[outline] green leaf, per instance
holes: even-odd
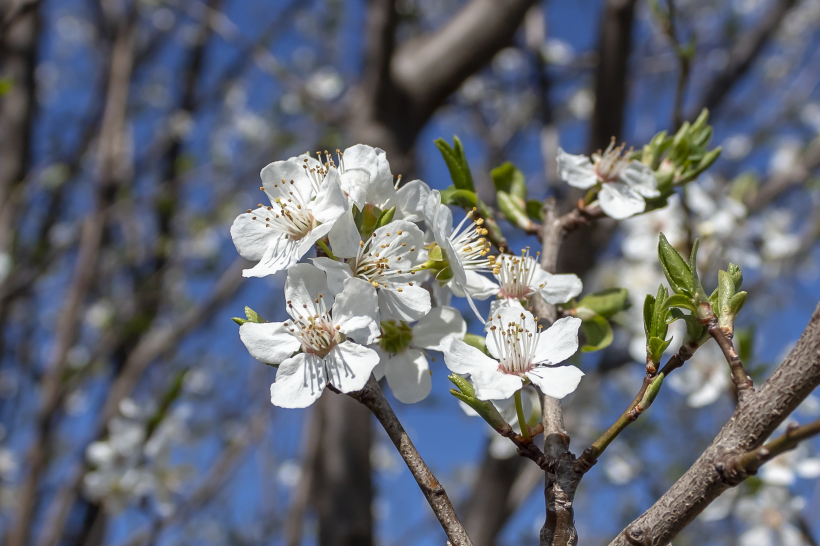
[[[236,317],[232,317],[234,318],[230,319],[240,326],[248,322],[250,322],[245,319],[240,318]]]
[[[675,307],[689,310],[695,313],[695,307],[692,302],[691,299],[683,295],[678,294],[674,294],[666,300],[665,305],[669,308]]]
[[[464,336],[463,340],[465,343],[476,348],[480,350],[484,353],[489,355],[486,345],[486,337],[468,333]]]
[[[508,221],[513,225],[518,227],[523,230],[527,230],[531,228],[532,224],[524,208],[524,203],[517,201],[514,197],[507,193],[502,191],[497,191],[497,197],[498,207]]]
[[[698,321],[697,317],[690,315],[685,315],[681,317],[685,323],[687,331],[687,339],[690,341],[697,341],[703,338],[706,333],[705,327]]]
[[[736,291],[738,289],[742,286],[743,276],[742,272],[738,266],[732,263],[730,263],[727,271],[732,278],[734,285]]]
[[[506,162],[490,172],[495,188],[497,192],[504,192],[521,201],[525,202],[527,198],[527,190],[525,178],[522,172],[509,162]]]
[[[469,166],[465,156],[463,145],[458,137],[454,135],[454,146],[451,147],[446,141],[440,138],[435,141],[435,145],[439,150],[449,170],[453,183],[457,189],[468,190],[474,192],[475,188]]]
[[[653,322],[655,303],[655,299],[651,294],[647,294],[644,301],[643,312],[644,323],[645,333],[648,338],[653,330]]]
[[[747,298],[747,292],[743,291],[734,295],[729,304],[731,314],[736,317],[739,312],[742,308]]]
[[[652,337],[648,339],[647,347],[648,353],[653,362],[659,362],[664,352],[671,342],[671,338],[665,341],[663,339],[656,337]]]
[[[526,210],[529,217],[542,223],[544,219],[543,208],[543,203],[539,201],[535,200],[528,200],[526,203]]]
[[[467,190],[458,190],[455,186],[451,186],[441,192],[442,203],[461,207],[467,209],[477,206],[477,197],[474,192]]]
[[[659,259],[671,288],[677,294],[684,294],[690,297],[694,296],[694,289],[691,271],[689,267],[680,255],[668,242],[665,236],[661,232],[660,236],[658,249]]]
[[[653,331],[649,334],[665,340],[668,329],[667,317],[668,313],[668,307],[664,304],[668,298],[668,293],[666,288],[662,285],[660,285],[655,300],[655,306],[653,312]]]
[[[378,218],[374,230],[384,226],[392,222],[396,210],[395,206],[391,208],[382,212]]]
[[[621,311],[629,308],[630,304],[628,299],[629,293],[627,289],[623,288],[612,288],[587,295],[578,302],[577,308],[582,307],[588,309],[605,318],[609,318]]]
[[[581,329],[584,333],[586,344],[581,348],[582,352],[594,352],[605,348],[610,345],[613,339],[613,331],[608,321],[602,316],[596,315],[590,319],[584,320],[581,325]]]
[[[255,323],[264,323],[269,322],[264,319],[256,312],[249,307],[245,306],[245,312],[247,319],[247,321]]]

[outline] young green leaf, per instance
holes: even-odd
[[[469,166],[464,151],[463,145],[458,137],[454,135],[454,146],[450,146],[446,141],[440,138],[435,141],[435,145],[439,150],[449,170],[453,183],[457,189],[468,190],[474,192],[475,188]]]
[[[596,315],[591,318],[583,321],[581,325],[581,329],[584,335],[586,343],[581,348],[582,352],[594,352],[605,348],[611,344],[613,339],[613,331],[608,321],[600,315]]]
[[[578,302],[576,308],[583,308],[588,309],[605,318],[609,318],[621,311],[629,308],[630,304],[628,297],[628,290],[624,288],[612,288],[587,295]]]
[[[532,226],[532,222],[527,215],[523,207],[523,202],[520,202],[509,194],[503,191],[497,191],[497,197],[498,207],[506,219],[513,225],[518,227],[523,230],[529,230]]]
[[[490,174],[497,192],[506,192],[518,200],[525,202],[527,198],[527,190],[525,178],[522,172],[509,162],[505,162],[504,164],[492,170]]]
[[[659,259],[671,288],[677,294],[683,294],[690,297],[694,297],[694,288],[692,274],[689,267],[680,255],[668,242],[665,236],[661,232],[660,236],[658,250]]]
[[[392,222],[396,210],[395,206],[391,208],[383,211],[378,218],[374,230],[384,226]]]
[[[467,209],[477,206],[477,197],[475,193],[469,190],[461,190],[454,187],[456,186],[451,186],[441,192],[442,203],[461,207]]]

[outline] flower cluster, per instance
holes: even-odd
[[[284,299],[289,319],[277,323],[258,319],[241,321],[240,338],[254,358],[279,368],[271,390],[271,402],[285,408],[303,408],[315,402],[327,385],[346,394],[362,389],[372,374],[385,378],[397,399],[408,404],[423,400],[432,389],[429,351],[443,351],[450,370],[470,375],[480,399],[507,398],[530,383],[559,398],[574,390],[583,373],[573,366],[556,366],[577,351],[580,319],[565,318],[541,333],[526,308],[535,294],[552,304],[567,302],[579,294],[583,286],[576,275],[550,275],[525,251],[519,256],[492,254],[487,229],[474,208],[454,227],[453,214],[438,192],[417,179],[399,187],[382,150],[359,144],[343,151],[305,155],[273,163],[261,170],[262,188],[270,201],[238,216],[230,231],[240,255],[258,263],[243,274],[252,278],[287,271]],[[449,305],[450,294],[465,298],[480,320],[485,322],[472,300],[496,297],[487,326],[489,356],[465,344],[466,323],[457,310]],[[307,254],[316,247],[316,257]]]

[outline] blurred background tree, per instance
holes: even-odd
[[[276,372],[249,358],[229,317],[241,316],[244,303],[273,320],[284,276],[243,282],[228,228],[235,215],[258,202],[258,171],[271,160],[363,142],[386,149],[394,173],[444,189],[450,178],[432,140],[458,133],[465,144],[481,198],[494,205],[490,170],[510,159],[524,172],[531,197],[556,196],[566,209],[579,197],[555,177],[557,148],[583,154],[605,147],[612,137],[639,148],[655,133],[691,121],[706,106],[724,152],[714,170],[671,201],[671,207],[615,225],[606,221],[574,233],[563,248],[559,269],[583,276],[588,290],[626,285],[636,306],[618,317],[614,343],[604,352],[579,360],[587,376],[564,412],[574,445],[589,444],[631,397],[643,373],[643,333],[637,309],[662,278],[654,251],[661,230],[680,251],[700,236],[702,266],[712,273],[730,260],[743,265],[751,294],[738,340],[755,378],[765,377],[798,335],[820,296],[817,243],[820,232],[820,192],[813,175],[820,165],[820,2],[813,0],[652,1],[610,0],[567,3],[524,0],[4,0],[0,6],[0,535],[8,546],[132,544],[441,544],[444,538],[413,482],[365,407],[328,392],[315,407],[302,411],[274,409],[267,390]],[[584,482],[575,500],[583,544],[606,543],[682,474],[732,412],[734,393],[720,356],[697,354],[650,414],[623,434]],[[431,397],[414,406],[393,403],[418,446],[458,504],[457,509],[477,546],[535,541],[544,517],[540,470],[489,438],[484,424],[463,414],[448,393],[447,373],[437,358]],[[720,499],[678,538],[675,544],[816,545],[820,527],[820,466],[815,441]],[[806,417],[820,413],[820,399],[812,397],[800,409]],[[509,242],[515,250],[533,241],[518,236]]]

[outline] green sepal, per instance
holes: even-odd
[[[517,199],[508,193],[501,191],[497,191],[497,197],[498,207],[506,219],[513,225],[518,227],[523,230],[529,230],[532,226],[532,222],[529,218],[525,210],[525,203]]]
[[[444,261],[445,259],[443,249],[436,244],[428,250],[428,259],[434,261]]]
[[[392,222],[394,215],[396,211],[396,206],[392,207],[392,208],[382,211],[377,220],[375,226],[374,231],[379,228],[384,226]]]
[[[435,278],[442,286],[446,283],[453,278],[453,271],[449,265],[440,270],[438,274],[437,274]]]
[[[605,318],[609,318],[621,311],[628,309],[631,306],[628,298],[630,292],[625,288],[611,288],[587,295],[579,301],[576,307],[576,316],[582,317],[583,311],[577,312],[581,309],[585,309],[590,311]]]
[[[457,189],[455,186],[451,186],[441,192],[442,203],[461,207],[467,209],[477,206],[477,196],[473,191],[461,189]]]
[[[454,135],[454,145],[452,146],[443,139],[440,138],[435,140],[435,144],[441,154],[450,173],[453,183],[457,189],[468,190],[474,193],[475,189],[469,166],[465,155],[463,146],[459,138]]]
[[[581,348],[582,352],[592,352],[604,349],[612,343],[614,337],[612,327],[607,319],[600,315],[596,315],[588,319],[582,321],[581,328],[584,334],[586,343]]]
[[[489,356],[488,350],[486,346],[486,337],[474,334],[468,333],[464,335],[463,341],[467,344],[480,350]]]
[[[509,162],[505,163],[491,171],[490,174],[497,192],[505,192],[522,203],[526,202],[527,196],[527,190],[525,178],[522,172]]]
[[[236,317],[232,317],[234,318],[230,319],[240,326],[248,322],[250,322],[245,319],[240,318]]]
[[[264,319],[256,312],[249,307],[247,305],[245,308],[245,313],[247,321],[255,323],[267,323],[268,321]]]

